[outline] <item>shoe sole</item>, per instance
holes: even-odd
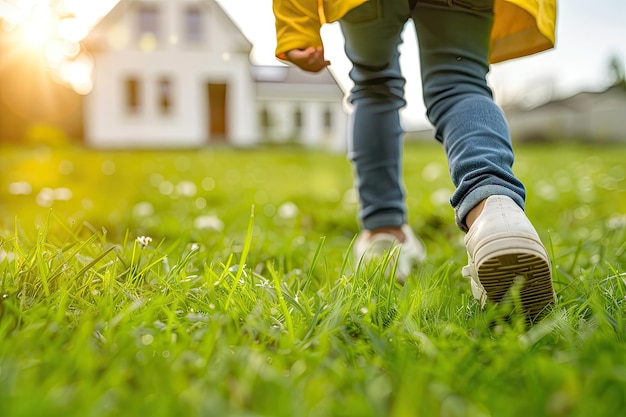
[[[511,238],[502,238],[489,242],[477,251],[476,261],[478,278],[485,291],[489,301],[497,304],[503,301],[509,291],[516,283],[520,282],[519,298],[523,312],[531,323],[541,318],[554,304],[554,293],[552,281],[550,264],[542,244],[535,240],[527,238],[515,237]]]

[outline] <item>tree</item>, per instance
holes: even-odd
[[[621,58],[614,54],[611,57],[609,61],[609,75],[611,82],[611,86],[618,86],[626,88],[626,76],[623,62]]]

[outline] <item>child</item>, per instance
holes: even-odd
[[[345,51],[353,66],[349,74],[354,84],[350,96],[353,107],[350,126],[349,155],[353,165],[360,204],[359,218],[362,229],[355,244],[357,258],[371,259],[398,245],[396,279],[403,283],[415,264],[425,259],[425,248],[407,225],[403,183],[401,178],[402,140],[399,111],[405,104],[404,93],[405,79],[398,64],[402,29],[409,18],[413,19],[418,36],[423,94],[428,116],[435,128],[435,136],[443,145],[456,189],[451,199],[457,225],[464,232],[469,261],[462,273],[470,278],[473,295],[484,305],[487,301],[499,303],[515,282],[521,281],[520,297],[523,311],[532,322],[554,303],[550,261],[537,233],[524,213],[525,188],[512,172],[514,156],[507,124],[501,110],[493,101],[486,79],[490,64],[539,52],[553,47],[557,0],[403,0],[273,0],[277,37],[277,57],[288,61],[307,71],[320,71],[327,65],[319,28],[326,22],[339,21],[345,40]]]

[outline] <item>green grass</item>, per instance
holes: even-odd
[[[88,152],[81,149],[1,148],[0,157],[0,416],[7,416],[411,416],[621,416],[626,411],[626,149],[573,146],[518,147],[515,171],[528,186],[528,212],[551,254],[559,303],[555,311],[539,324],[527,330],[521,320],[493,325],[499,314],[493,307],[481,312],[459,270],[466,261],[461,233],[456,229],[447,199],[452,190],[441,149],[435,144],[408,144],[405,165],[411,226],[424,238],[430,258],[400,288],[382,275],[383,265],[354,272],[348,249],[357,230],[350,166],[342,155],[284,149],[248,151],[218,150],[155,152]],[[146,247],[137,240],[141,235],[153,238]]]

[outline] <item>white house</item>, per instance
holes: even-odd
[[[546,141],[565,138],[569,138],[599,142],[626,142],[626,87],[617,85],[603,91],[595,92],[581,92],[566,98],[553,100],[531,109],[510,108],[505,109],[513,138],[522,141]]]
[[[336,81],[328,70],[313,74],[305,72],[294,66],[286,67],[253,67],[253,74],[257,84],[257,99],[262,137],[278,142],[285,142],[289,141],[302,144],[309,147],[320,147],[336,150],[344,150],[346,141],[347,118],[342,106],[344,93],[339,89]]]
[[[341,107],[342,91],[330,73],[308,74],[294,68],[280,67],[254,67],[249,58],[252,45],[215,0],[122,0],[91,32],[85,42],[94,59],[94,89],[85,98],[85,143],[95,147],[195,147],[221,143],[236,146],[252,146],[265,141],[297,141],[309,146],[339,149],[345,147],[346,116]]]

